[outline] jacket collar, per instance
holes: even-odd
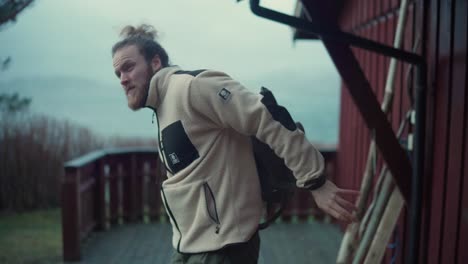
[[[176,71],[180,70],[180,68],[176,66],[166,67],[162,68],[154,74],[150,82],[149,87],[148,96],[146,101],[145,106],[153,109],[157,109],[163,100],[167,91],[168,85],[168,80],[171,75]]]

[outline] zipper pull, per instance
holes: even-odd
[[[154,111],[153,110],[152,120],[152,124],[154,124],[154,120],[155,116],[156,115]]]
[[[220,225],[218,225],[217,224],[215,233],[218,234],[219,234],[220,229]]]

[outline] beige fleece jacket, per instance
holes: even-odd
[[[173,228],[173,247],[183,253],[196,253],[217,250],[230,244],[245,242],[256,232],[263,210],[260,187],[250,139],[252,135],[271,146],[277,154],[285,159],[285,163],[293,172],[296,178],[298,187],[308,188],[320,181],[324,170],[323,157],[307,140],[303,133],[298,129],[291,131],[275,120],[272,115],[262,102],[262,96],[251,92],[224,73],[210,70],[206,70],[190,72],[182,71],[177,67],[167,67],[158,71],[151,80],[146,106],[152,108],[157,113],[160,138],[160,156],[168,169],[167,178],[163,183],[161,190],[162,197]]]

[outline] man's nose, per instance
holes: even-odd
[[[129,80],[128,81],[128,76],[125,74],[121,74],[121,79],[120,77],[121,81],[121,85],[124,86],[128,84]]]

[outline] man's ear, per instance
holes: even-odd
[[[155,73],[160,70],[162,66],[160,58],[158,55],[155,55],[151,61],[151,65],[153,73]]]

